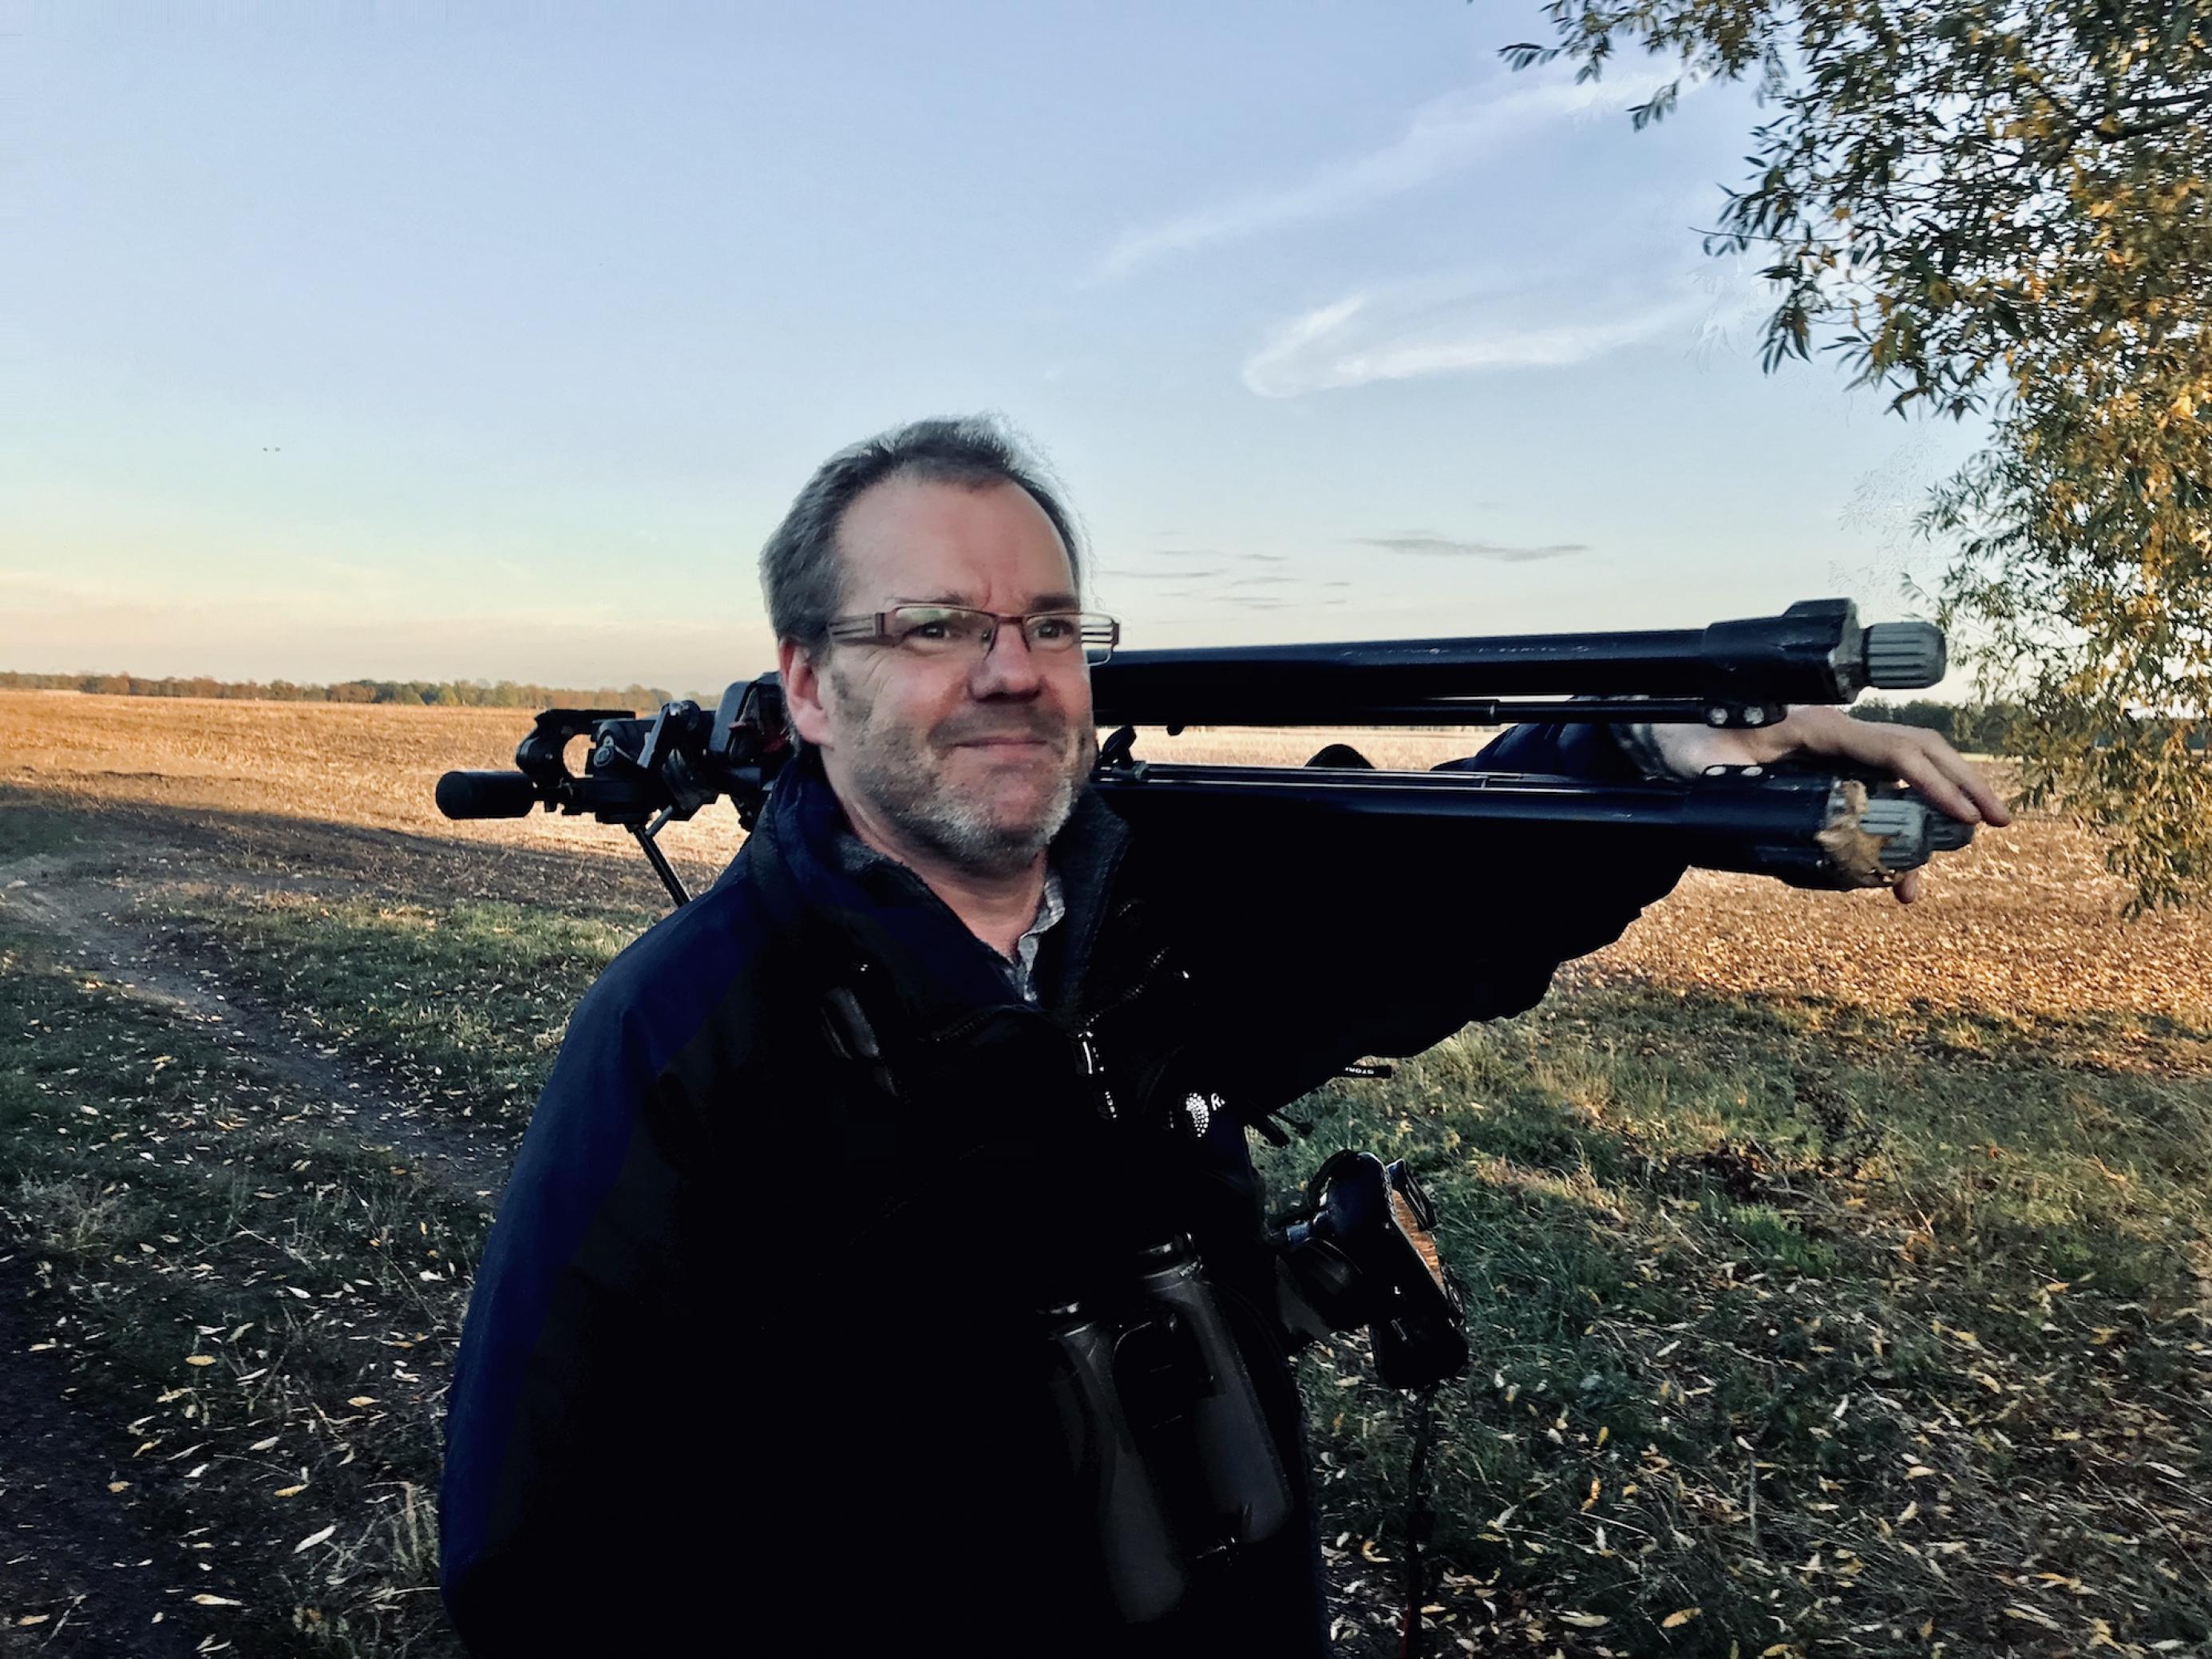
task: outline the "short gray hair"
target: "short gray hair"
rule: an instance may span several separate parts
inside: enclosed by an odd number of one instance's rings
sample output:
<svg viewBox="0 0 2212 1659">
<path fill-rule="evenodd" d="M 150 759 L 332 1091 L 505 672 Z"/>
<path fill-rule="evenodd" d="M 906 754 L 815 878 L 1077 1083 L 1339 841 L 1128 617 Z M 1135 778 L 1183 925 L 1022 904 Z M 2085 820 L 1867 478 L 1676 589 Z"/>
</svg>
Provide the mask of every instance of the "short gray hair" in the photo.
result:
<svg viewBox="0 0 2212 1659">
<path fill-rule="evenodd" d="M 793 640 L 809 651 L 818 651 L 826 640 L 825 625 L 842 605 L 844 571 L 836 537 L 842 517 L 855 499 L 878 483 L 899 477 L 977 489 L 1010 483 L 1024 490 L 1049 520 L 1065 547 L 1078 592 L 1082 580 L 1075 525 L 1046 468 L 1003 422 L 988 416 L 918 420 L 850 446 L 827 459 L 808 481 L 762 550 L 759 574 L 771 625 L 778 641 Z"/>
</svg>

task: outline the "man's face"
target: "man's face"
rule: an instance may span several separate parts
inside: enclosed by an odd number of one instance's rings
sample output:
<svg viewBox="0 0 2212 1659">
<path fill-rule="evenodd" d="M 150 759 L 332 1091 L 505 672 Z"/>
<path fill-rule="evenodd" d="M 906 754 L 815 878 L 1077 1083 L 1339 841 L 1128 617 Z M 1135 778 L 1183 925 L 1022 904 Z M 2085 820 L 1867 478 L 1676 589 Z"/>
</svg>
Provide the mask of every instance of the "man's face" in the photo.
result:
<svg viewBox="0 0 2212 1659">
<path fill-rule="evenodd" d="M 1030 867 L 1065 822 L 1096 755 L 1088 673 L 1083 651 L 1032 652 L 1016 627 L 1002 623 L 988 653 L 920 658 L 890 644 L 839 641 L 813 660 L 787 641 L 779 654 L 787 696 L 799 734 L 821 750 L 830 781 L 864 836 L 896 852 L 919 852 L 980 876 L 1010 874 Z M 838 533 L 844 566 L 843 612 L 861 615 L 903 603 L 952 603 L 1006 616 L 1078 606 L 1068 556 L 1049 520 L 1024 489 L 1008 483 L 974 489 L 896 477 L 862 493 L 846 511 Z"/>
</svg>

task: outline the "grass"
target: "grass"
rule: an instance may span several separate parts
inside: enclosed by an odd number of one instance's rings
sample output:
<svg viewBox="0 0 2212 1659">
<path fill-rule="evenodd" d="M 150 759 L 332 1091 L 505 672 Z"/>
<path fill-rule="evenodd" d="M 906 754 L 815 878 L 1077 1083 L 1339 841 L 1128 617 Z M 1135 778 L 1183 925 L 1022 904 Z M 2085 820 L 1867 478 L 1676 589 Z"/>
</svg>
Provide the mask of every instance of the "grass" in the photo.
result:
<svg viewBox="0 0 2212 1659">
<path fill-rule="evenodd" d="M 34 939 L 0 929 L 0 1249 L 28 1264 L 40 1350 L 55 1350 L 71 1371 L 76 1402 L 105 1428 L 106 1480 L 151 1530 L 188 1553 L 168 1589 L 244 1656 L 448 1651 L 435 1596 L 434 1497 L 440 1457 L 439 1403 L 467 1284 L 489 1218 L 351 1139 L 323 1132 L 321 1104 L 276 1086 L 206 1028 L 56 959 Z"/>
<path fill-rule="evenodd" d="M 186 929 L 224 963 L 226 974 L 252 988 L 307 1037 L 344 1051 L 452 1116 L 522 1126 L 557 1049 L 570 1009 L 599 970 L 653 919 L 650 913 L 594 909 L 575 914 L 474 900 L 434 906 L 364 896 L 330 900 L 307 894 L 228 892 L 204 888 L 165 899 L 161 913 L 171 925 Z"/>
<path fill-rule="evenodd" d="M 70 817 L 38 796 L 0 784 L 0 866 L 35 856 L 65 851 L 76 842 Z"/>
<path fill-rule="evenodd" d="M 1344 1084 L 1309 1103 L 1313 1141 L 1266 1159 L 1285 1191 L 1324 1146 L 1364 1145 L 1419 1170 L 1441 1209 L 1440 1247 L 1468 1289 L 1476 1365 L 1438 1398 L 1435 1606 L 1452 1634 L 1593 1651 L 1953 1653 L 2200 1644 L 2212 1636 L 2211 1486 L 2212 1090 L 2203 1079 L 2066 1065 L 2039 1051 L 1881 1038 L 1863 1020 L 1839 1042 L 1820 1006 L 1587 991 L 1522 1019 L 1466 1032 L 1382 1083 Z M 1406 1465 L 1403 1426 L 1352 1340 L 1304 1368 L 1332 1545 L 1395 1577 Z"/>
<path fill-rule="evenodd" d="M 2208 1638 L 2206 1314 L 2212 1297 L 2212 1094 L 2203 1035 L 2158 1019 L 2016 1022 L 1949 1012 L 1901 1020 L 1826 1005 L 1607 989 L 1569 994 L 1528 1018 L 1468 1031 L 1381 1083 L 1347 1083 L 1305 1102 L 1312 1139 L 1262 1160 L 1286 1195 L 1328 1146 L 1364 1146 L 1414 1164 L 1443 1209 L 1442 1248 L 1469 1289 L 1478 1363 L 1438 1403 L 1435 1604 L 1449 1633 L 1613 1652 L 1994 1651 L 2110 1640 L 2144 1651 Z M 451 1101 L 520 1116 L 550 1060 L 562 1013 L 643 916 L 204 894 L 174 911 L 306 1029 Z M 1370 1589 L 1395 1595 L 1407 1449 L 1403 1416 L 1348 1339 L 1304 1367 L 1331 1547 L 1363 1565 Z M 156 1224 L 142 1188 L 95 1190 L 96 1169 L 44 1194 L 46 1235 L 125 1258 Z M 331 1259 L 334 1286 L 380 1265 L 362 1233 L 318 1231 L 327 1206 L 292 1178 L 303 1254 Z M 233 1237 L 256 1206 L 240 1179 L 197 1188 Z M 388 1431 L 417 1491 L 435 1465 L 420 1423 Z M 139 1080 L 112 1056 L 85 1098 L 128 1097 Z M 418 1302 L 410 1337 L 442 1348 L 455 1333 Z M 167 1334 L 135 1368 L 177 1360 Z M 1347 1622 L 1346 1651 L 1382 1635 Z M 2158 1063 L 2111 1065 L 2114 1045 Z"/>
</svg>

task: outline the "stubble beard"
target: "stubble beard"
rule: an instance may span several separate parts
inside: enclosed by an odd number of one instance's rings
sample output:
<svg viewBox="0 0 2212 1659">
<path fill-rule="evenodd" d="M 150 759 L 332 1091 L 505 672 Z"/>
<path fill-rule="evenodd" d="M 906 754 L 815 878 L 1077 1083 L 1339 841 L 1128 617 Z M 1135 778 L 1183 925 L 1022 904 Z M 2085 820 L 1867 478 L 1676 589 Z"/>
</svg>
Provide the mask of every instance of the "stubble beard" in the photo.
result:
<svg viewBox="0 0 2212 1659">
<path fill-rule="evenodd" d="M 1041 711 L 1001 710 L 988 714 L 957 717 L 929 732 L 879 726 L 866 716 L 845 741 L 842 755 L 854 787 L 892 830 L 916 848 L 980 877 L 1009 876 L 1031 866 L 1070 818 L 1095 751 L 1096 737 L 1085 726 L 1074 730 Z M 958 741 L 988 732 L 998 735 L 1030 734 L 1056 745 L 1062 757 L 1049 793 L 1036 811 L 1004 818 L 994 808 L 994 792 L 963 790 L 945 775 L 946 759 Z M 832 671 L 833 687 L 849 708 L 854 702 Z"/>
</svg>

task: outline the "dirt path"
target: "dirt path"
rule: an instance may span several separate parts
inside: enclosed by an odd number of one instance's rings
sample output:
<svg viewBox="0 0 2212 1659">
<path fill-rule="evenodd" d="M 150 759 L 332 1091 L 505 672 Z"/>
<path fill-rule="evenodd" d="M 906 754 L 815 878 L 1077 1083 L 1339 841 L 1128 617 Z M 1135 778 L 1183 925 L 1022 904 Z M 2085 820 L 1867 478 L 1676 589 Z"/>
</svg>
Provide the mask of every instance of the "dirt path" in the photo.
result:
<svg viewBox="0 0 2212 1659">
<path fill-rule="evenodd" d="M 175 1540 L 154 1536 L 111 1480 L 123 1479 L 105 1443 L 112 1437 L 88 1423 L 67 1397 L 73 1390 L 59 1352 L 34 1351 L 41 1333 L 27 1306 L 34 1279 L 32 1265 L 19 1254 L 0 1260 L 0 1354 L 4 1354 L 8 1387 L 0 1389 L 0 1652 L 7 1659 L 164 1659 L 192 1654 L 207 1628 L 186 1596 L 161 1586 L 189 1583 L 194 1571 L 191 1553 Z"/>
<path fill-rule="evenodd" d="M 272 1011 L 245 988 L 223 978 L 220 962 L 184 932 L 147 925 L 131 912 L 131 891 L 114 877 L 115 848 L 108 845 L 70 855 L 46 854 L 0 866 L 0 915 L 29 926 L 52 939 L 58 947 L 100 969 L 108 982 L 219 1039 L 259 1067 L 325 1105 L 337 1122 L 371 1146 L 388 1146 L 460 1197 L 489 1199 L 502 1187 L 514 1149 L 502 1138 L 424 1119 L 417 1104 L 386 1095 L 383 1079 L 289 1032 Z"/>
<path fill-rule="evenodd" d="M 191 1583 L 198 1559 L 143 1526 L 126 1490 L 108 1492 L 108 1481 L 129 1478 L 112 1463 L 112 1429 L 79 1409 L 61 1354 L 41 1351 L 35 1262 L 19 1251 L 0 1262 L 0 1659 L 165 1659 L 228 1647 L 174 1585 Z M 165 852 L 127 836 L 102 836 L 63 851 L 0 863 L 0 917 L 33 929 L 119 990 L 204 1034 L 327 1110 L 325 1127 L 386 1148 L 468 1201 L 489 1201 L 506 1181 L 512 1142 L 428 1121 L 417 1103 L 393 1097 L 386 1080 L 288 1030 L 274 1012 L 224 975 L 222 961 L 188 933 L 149 920 L 132 904 Z M 247 884 L 301 888 L 301 878 L 245 877 Z"/>
<path fill-rule="evenodd" d="M 42 1349 L 35 1263 L 21 1250 L 0 1258 L 0 1355 L 6 1356 L 0 1395 L 0 1659 L 167 1659 L 227 1647 L 175 1585 L 191 1583 L 198 1561 L 179 1542 L 152 1534 L 124 1492 L 110 1492 L 109 1481 L 128 1479 L 112 1462 L 112 1426 L 97 1424 L 70 1399 L 75 1391 L 61 1353 Z M 419 1105 L 389 1096 L 384 1079 L 289 1032 L 270 1008 L 222 974 L 220 963 L 186 934 L 144 921 L 132 912 L 131 879 L 143 879 L 158 849 L 107 838 L 0 865 L 0 916 L 34 930 L 118 989 L 215 1038 L 261 1071 L 325 1106 L 328 1126 L 393 1152 L 463 1199 L 485 1202 L 497 1195 L 512 1156 L 512 1145 L 423 1119 Z"/>
</svg>

